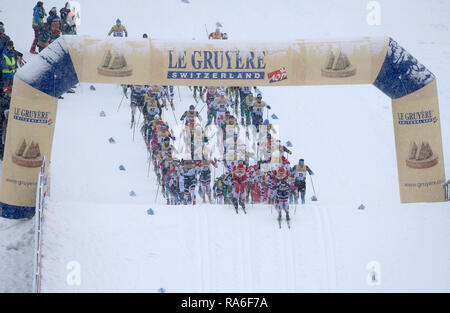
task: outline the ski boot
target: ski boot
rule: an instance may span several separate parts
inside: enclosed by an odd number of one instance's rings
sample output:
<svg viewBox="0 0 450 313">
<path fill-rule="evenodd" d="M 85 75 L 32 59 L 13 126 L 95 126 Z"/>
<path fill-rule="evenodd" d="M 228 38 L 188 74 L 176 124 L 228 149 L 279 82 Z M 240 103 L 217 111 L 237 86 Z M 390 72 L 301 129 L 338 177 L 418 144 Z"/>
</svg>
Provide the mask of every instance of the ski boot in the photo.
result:
<svg viewBox="0 0 450 313">
<path fill-rule="evenodd" d="M 212 204 L 213 202 L 212 197 L 210 192 L 208 195 L 209 203 Z"/>
<path fill-rule="evenodd" d="M 301 195 L 301 203 L 304 204 L 305 204 L 305 195 L 303 192 Z"/>
<path fill-rule="evenodd" d="M 238 215 L 238 202 L 235 200 L 233 200 L 233 204 L 236 212 Z"/>
<path fill-rule="evenodd" d="M 241 200 L 239 200 L 239 204 L 240 204 L 245 214 L 247 214 L 245 206 L 245 202 Z"/>
</svg>

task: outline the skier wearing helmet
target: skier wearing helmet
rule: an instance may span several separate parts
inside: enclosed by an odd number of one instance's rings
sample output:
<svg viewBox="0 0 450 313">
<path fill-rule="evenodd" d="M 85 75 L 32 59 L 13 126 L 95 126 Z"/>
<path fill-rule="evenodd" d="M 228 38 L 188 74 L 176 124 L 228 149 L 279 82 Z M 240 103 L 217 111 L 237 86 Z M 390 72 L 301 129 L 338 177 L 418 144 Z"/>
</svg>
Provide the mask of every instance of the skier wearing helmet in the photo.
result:
<svg viewBox="0 0 450 313">
<path fill-rule="evenodd" d="M 227 39 L 225 38 L 224 37 L 224 33 L 221 32 L 219 27 L 217 27 L 215 31 L 215 32 L 210 33 L 208 37 L 208 39 Z"/>
<path fill-rule="evenodd" d="M 271 109 L 271 108 L 266 102 L 262 100 L 262 94 L 258 92 L 256 99 L 251 104 L 248 108 L 252 111 L 252 122 L 255 127 L 256 127 L 258 132 L 259 132 L 259 125 L 263 122 L 263 118 L 264 108 L 267 107 L 267 109 Z"/>
<path fill-rule="evenodd" d="M 305 204 L 306 182 L 306 172 L 310 175 L 314 175 L 314 172 L 310 169 L 308 165 L 305 165 L 304 159 L 300 159 L 298 164 L 293 167 L 292 170 L 293 173 L 295 178 L 295 186 L 297 190 L 297 197 L 295 198 L 298 198 L 298 194 L 299 192 L 301 196 L 301 200 L 302 204 Z"/>
<path fill-rule="evenodd" d="M 195 121 L 195 118 L 197 118 L 201 121 L 202 121 L 201 116 L 200 116 L 198 111 L 196 110 L 194 105 L 190 105 L 188 110 L 184 112 L 180 119 L 181 121 L 185 120 L 185 125 L 187 125 L 191 124 L 191 121 Z"/>
<path fill-rule="evenodd" d="M 113 37 L 128 37 L 128 33 L 126 27 L 123 25 L 122 24 L 120 19 L 116 19 L 116 24 L 112 26 L 111 30 L 109 31 L 108 35 L 109 37 L 112 33 L 113 35 Z"/>
</svg>

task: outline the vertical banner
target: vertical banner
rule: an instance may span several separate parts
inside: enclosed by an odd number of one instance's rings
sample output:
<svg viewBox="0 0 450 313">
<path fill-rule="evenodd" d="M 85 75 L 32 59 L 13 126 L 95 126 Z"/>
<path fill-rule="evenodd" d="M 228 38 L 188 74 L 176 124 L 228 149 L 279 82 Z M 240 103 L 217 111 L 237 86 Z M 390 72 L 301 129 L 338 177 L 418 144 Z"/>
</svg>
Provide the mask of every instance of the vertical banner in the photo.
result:
<svg viewBox="0 0 450 313">
<path fill-rule="evenodd" d="M 1 216 L 8 218 L 25 218 L 33 216 L 34 212 L 36 196 L 37 180 L 43 160 L 43 156 L 46 156 L 47 168 L 50 160 L 57 106 L 57 99 L 35 89 L 16 77 L 13 86 L 14 91 L 12 97 L 8 120 L 7 137 L 4 153 L 3 167 L 1 179 L 0 197 L 1 207 Z"/>
<path fill-rule="evenodd" d="M 435 79 L 432 83 L 413 93 L 398 99 L 393 99 L 392 105 L 398 167 L 401 201 L 402 203 L 419 202 L 438 202 L 445 201 L 445 194 L 442 187 L 445 182 L 445 174 L 440 121 L 436 81 Z"/>
</svg>

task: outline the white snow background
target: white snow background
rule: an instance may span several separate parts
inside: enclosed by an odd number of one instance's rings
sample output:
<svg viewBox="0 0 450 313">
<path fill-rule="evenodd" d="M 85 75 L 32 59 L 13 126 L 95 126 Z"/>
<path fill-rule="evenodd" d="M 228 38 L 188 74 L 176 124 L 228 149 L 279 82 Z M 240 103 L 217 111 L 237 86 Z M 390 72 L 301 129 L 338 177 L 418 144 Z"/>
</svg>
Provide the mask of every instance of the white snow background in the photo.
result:
<svg viewBox="0 0 450 313">
<path fill-rule="evenodd" d="M 126 100 L 117 113 L 122 91 L 116 85 L 96 85 L 97 91 L 91 92 L 84 83 L 59 103 L 52 157 L 52 192 L 43 229 L 43 292 L 93 292 L 116 291 L 157 292 L 160 287 L 169 292 L 299 292 L 303 291 L 372 292 L 450 292 L 450 203 L 418 204 L 400 204 L 390 100 L 373 86 L 262 87 L 263 96 L 279 119 L 282 140 L 293 142 L 292 162 L 302 157 L 315 172 L 314 181 L 319 202 L 311 203 L 312 188 L 308 179 L 307 204 L 297 206 L 290 230 L 279 230 L 268 206 L 249 206 L 247 215 L 236 215 L 229 206 L 164 206 L 161 195 L 155 204 L 156 185 L 153 173 L 147 178 L 146 148 L 137 130 L 134 142 L 129 125 L 130 109 Z M 82 23 L 78 28 L 79 34 L 105 36 L 118 17 L 127 27 L 130 37 L 140 38 L 145 31 L 150 37 L 183 40 L 206 39 L 205 23 L 212 33 L 218 20 L 231 40 L 279 40 L 368 36 L 391 36 L 437 76 L 442 129 L 447 178 L 450 174 L 450 115 L 448 86 L 450 82 L 450 2 L 444 0 L 418 1 L 409 0 L 381 1 L 381 26 L 369 26 L 366 21 L 368 1 L 356 0 L 311 1 L 191 0 L 188 5 L 178 0 L 156 1 L 103 1 L 81 1 Z M 0 292 L 30 292 L 32 288 L 32 255 L 34 247 L 34 222 L 0 219 Z M 27 53 L 32 41 L 31 14 L 36 0 L 0 1 L 0 18 L 18 48 L 28 61 L 35 57 Z M 180 87 L 181 104 L 176 87 L 175 102 L 177 119 L 193 100 L 188 88 Z M 67 285 L 68 265 L 73 260 L 81 265 L 81 285 Z M 380 263 L 380 285 L 367 285 L 367 264 L 373 261 Z M 66 1 L 44 1 L 47 13 L 54 4 L 59 10 Z M 163 117 L 174 125 L 173 115 L 169 110 Z M 145 213 L 150 207 L 156 212 L 152 217 Z M 107 142 L 111 136 L 117 141 L 114 146 Z M 99 116 L 100 110 L 106 111 L 106 119 Z M 137 197 L 129 197 L 130 190 L 136 191 Z M 365 204 L 366 210 L 357 210 L 360 204 Z M 118 171 L 122 164 L 128 171 Z"/>
</svg>

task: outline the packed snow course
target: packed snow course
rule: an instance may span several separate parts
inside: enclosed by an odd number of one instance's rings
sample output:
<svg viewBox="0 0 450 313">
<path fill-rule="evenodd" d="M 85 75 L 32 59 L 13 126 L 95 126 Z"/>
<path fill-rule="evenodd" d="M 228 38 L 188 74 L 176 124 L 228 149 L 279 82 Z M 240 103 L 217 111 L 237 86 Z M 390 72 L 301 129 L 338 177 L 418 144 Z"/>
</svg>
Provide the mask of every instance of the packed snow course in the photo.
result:
<svg viewBox="0 0 450 313">
<path fill-rule="evenodd" d="M 74 95 L 67 95 L 59 104 L 51 164 L 52 186 L 44 226 L 42 292 L 117 291 L 176 292 L 341 291 L 449 291 L 450 253 L 448 246 L 450 216 L 448 203 L 399 205 L 395 151 L 389 100 L 372 86 L 286 87 L 263 89 L 263 96 L 279 119 L 282 140 L 293 143 L 291 160 L 305 159 L 315 173 L 315 185 L 319 201 L 297 206 L 290 229 L 278 229 L 275 212 L 267 205 L 248 205 L 248 215 L 238 214 L 228 205 L 165 206 L 161 197 L 155 202 L 157 186 L 153 172 L 147 178 L 147 153 L 143 138 L 136 132 L 134 140 L 130 124 L 130 108 L 125 101 L 117 112 L 122 93 L 119 86 L 97 84 L 95 92 L 82 83 Z M 204 36 L 204 22 L 211 26 L 219 19 L 231 38 L 246 40 L 248 32 L 254 34 L 253 39 L 277 39 L 291 35 L 295 37 L 378 35 L 391 35 L 427 66 L 438 78 L 444 150 L 445 155 L 449 154 L 450 95 L 444 87 L 450 80 L 448 71 L 450 50 L 447 17 L 450 9 L 447 3 L 432 1 L 428 3 L 410 1 L 382 2 L 383 21 L 380 27 L 370 27 L 365 24 L 366 8 L 358 2 L 317 4 L 286 3 L 293 8 L 288 16 L 280 3 L 253 1 L 243 4 L 248 19 L 241 24 L 235 13 L 236 1 L 228 1 L 214 19 L 192 23 L 190 17 L 218 3 L 172 4 L 173 26 L 155 19 L 149 21 L 149 34 L 158 37 L 178 38 L 180 29 L 189 34 L 187 39 Z M 33 222 L 2 221 L 0 225 L 0 291 L 30 291 L 32 278 Z M 32 9 L 33 0 L 6 4 L 1 16 L 20 51 L 28 51 L 32 33 L 26 13 Z M 105 7 L 99 20 L 100 3 L 81 1 L 85 15 L 78 33 L 97 35 L 105 33 L 117 16 L 112 3 Z M 140 27 L 136 7 L 164 12 L 169 4 L 140 2 L 138 6 L 122 7 L 121 17 L 129 31 L 139 38 L 146 31 Z M 188 87 L 180 87 L 180 101 L 176 87 L 175 104 L 177 118 L 194 102 Z M 80 266 L 81 284 L 69 284 L 67 278 L 75 261 Z M 264 18 L 264 12 L 283 17 L 278 23 L 254 23 L 255 19 Z M 378 284 L 367 284 L 373 264 L 378 264 Z M 163 118 L 173 125 L 173 116 L 169 110 Z M 154 215 L 147 215 L 148 208 L 153 208 Z M 329 21 L 317 26 L 316 20 Z M 286 30 L 303 29 L 292 34 Z M 309 183 L 307 199 L 312 195 Z M 358 210 L 359 204 L 364 204 L 365 210 Z M 112 136 L 117 144 L 108 143 Z M 419 13 L 420 19 L 409 19 Z M 103 109 L 107 117 L 99 117 Z M 118 170 L 123 164 L 127 171 Z M 129 197 L 130 190 L 137 196 Z"/>
</svg>

